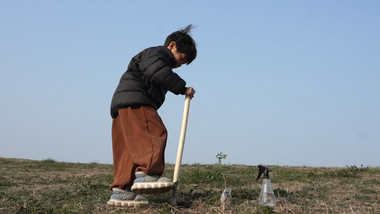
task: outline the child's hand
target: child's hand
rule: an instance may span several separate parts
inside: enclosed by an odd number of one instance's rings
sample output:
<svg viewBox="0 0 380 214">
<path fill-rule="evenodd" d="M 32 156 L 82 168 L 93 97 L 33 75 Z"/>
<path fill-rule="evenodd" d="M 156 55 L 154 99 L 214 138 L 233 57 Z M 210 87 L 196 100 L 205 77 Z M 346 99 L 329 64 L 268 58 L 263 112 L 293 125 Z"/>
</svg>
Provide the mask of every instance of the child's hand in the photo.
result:
<svg viewBox="0 0 380 214">
<path fill-rule="evenodd" d="M 195 91 L 192 87 L 188 87 L 185 93 L 185 95 L 191 97 L 189 98 L 193 98 L 194 97 Z"/>
</svg>

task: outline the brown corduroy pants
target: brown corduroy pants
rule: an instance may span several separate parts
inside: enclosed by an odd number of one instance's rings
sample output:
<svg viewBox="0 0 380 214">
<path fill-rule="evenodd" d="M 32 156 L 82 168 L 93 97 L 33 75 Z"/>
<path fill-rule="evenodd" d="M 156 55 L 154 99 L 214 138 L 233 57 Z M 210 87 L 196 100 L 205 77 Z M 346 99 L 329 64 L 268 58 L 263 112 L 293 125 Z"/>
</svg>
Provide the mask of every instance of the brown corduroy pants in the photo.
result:
<svg viewBox="0 0 380 214">
<path fill-rule="evenodd" d="M 152 173 L 163 175 L 165 163 L 164 154 L 167 138 L 167 131 L 160 117 L 155 109 L 150 107 L 146 107 L 132 108 L 131 107 L 118 110 L 119 116 L 113 119 L 112 128 L 113 167 L 114 171 L 114 180 L 111 188 L 116 188 L 123 189 L 132 186 L 135 176 L 135 172 Z"/>
</svg>

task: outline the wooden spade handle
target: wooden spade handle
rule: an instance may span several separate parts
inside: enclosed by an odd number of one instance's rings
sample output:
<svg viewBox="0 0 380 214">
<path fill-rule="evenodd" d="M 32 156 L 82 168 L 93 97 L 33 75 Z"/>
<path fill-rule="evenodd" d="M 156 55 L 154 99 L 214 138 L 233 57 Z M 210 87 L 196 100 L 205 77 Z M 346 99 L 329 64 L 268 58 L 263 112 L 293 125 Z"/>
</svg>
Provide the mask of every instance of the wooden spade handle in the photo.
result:
<svg viewBox="0 0 380 214">
<path fill-rule="evenodd" d="M 173 182 L 175 185 L 178 181 L 180 165 L 181 165 L 183 151 L 186 133 L 188 117 L 190 104 L 190 99 L 192 99 L 188 96 L 186 96 L 185 100 L 183 116 L 181 130 L 180 135 L 176 162 L 174 171 Z"/>
</svg>

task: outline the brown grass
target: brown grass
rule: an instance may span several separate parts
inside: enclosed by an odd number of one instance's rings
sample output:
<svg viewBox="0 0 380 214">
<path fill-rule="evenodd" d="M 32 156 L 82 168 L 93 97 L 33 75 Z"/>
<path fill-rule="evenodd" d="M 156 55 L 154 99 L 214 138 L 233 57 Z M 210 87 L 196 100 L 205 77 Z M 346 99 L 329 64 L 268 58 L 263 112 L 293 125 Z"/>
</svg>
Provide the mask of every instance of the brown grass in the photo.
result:
<svg viewBox="0 0 380 214">
<path fill-rule="evenodd" d="M 380 213 L 380 168 L 348 166 L 341 168 L 292 167 L 282 166 L 269 166 L 273 171 L 271 175 L 273 188 L 278 200 L 277 206 L 273 208 L 258 205 L 257 200 L 261 187 L 261 181 L 256 181 L 257 171 L 257 166 L 233 165 L 226 165 L 221 168 L 216 165 L 182 165 L 178 193 L 179 207 L 174 207 L 170 204 L 171 193 L 147 196 L 150 201 L 150 205 L 132 208 L 106 206 L 106 202 L 110 196 L 109 185 L 112 181 L 112 166 L 94 163 L 86 164 L 57 162 L 53 160 L 38 161 L 17 159 L 0 158 L 0 213 L 191 213 L 317 213 Z M 223 211 L 220 206 L 220 196 L 224 188 L 223 176 L 227 179 L 227 186 L 232 189 L 233 205 L 228 209 Z M 165 176 L 172 177 L 173 171 L 173 165 L 167 165 Z"/>
</svg>

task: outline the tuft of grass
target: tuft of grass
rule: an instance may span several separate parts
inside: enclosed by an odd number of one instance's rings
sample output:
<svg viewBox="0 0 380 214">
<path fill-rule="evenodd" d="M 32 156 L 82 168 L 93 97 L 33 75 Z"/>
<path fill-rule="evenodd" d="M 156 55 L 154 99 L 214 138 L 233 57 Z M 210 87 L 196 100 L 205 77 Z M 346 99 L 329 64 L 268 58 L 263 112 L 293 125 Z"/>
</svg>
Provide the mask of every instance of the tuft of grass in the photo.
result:
<svg viewBox="0 0 380 214">
<path fill-rule="evenodd" d="M 9 187 L 16 186 L 17 184 L 10 180 L 2 176 L 0 178 L 0 189 L 7 187 Z"/>
<path fill-rule="evenodd" d="M 52 163 L 56 163 L 58 162 L 53 159 L 49 158 L 48 159 L 42 160 L 41 163 L 52 164 Z"/>
<path fill-rule="evenodd" d="M 347 168 L 336 171 L 335 176 L 342 178 L 357 178 L 361 177 L 363 173 L 369 171 L 369 167 L 363 167 L 363 165 L 360 166 L 362 167 L 357 167 L 356 165 L 348 166 L 347 164 Z"/>
</svg>

